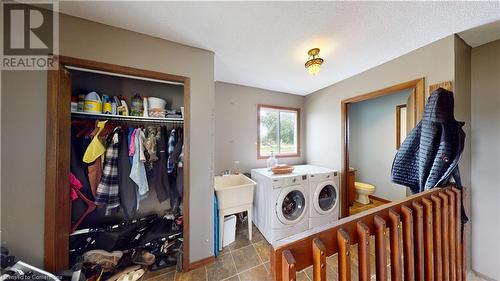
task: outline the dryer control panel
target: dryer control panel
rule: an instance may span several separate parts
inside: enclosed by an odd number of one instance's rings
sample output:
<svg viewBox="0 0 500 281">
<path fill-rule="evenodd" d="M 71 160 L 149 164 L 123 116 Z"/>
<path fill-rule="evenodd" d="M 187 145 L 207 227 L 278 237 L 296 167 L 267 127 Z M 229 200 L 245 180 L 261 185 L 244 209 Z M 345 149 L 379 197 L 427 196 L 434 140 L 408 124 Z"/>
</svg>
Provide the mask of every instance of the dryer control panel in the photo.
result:
<svg viewBox="0 0 500 281">
<path fill-rule="evenodd" d="M 272 182 L 273 188 L 279 188 L 296 185 L 307 185 L 308 183 L 308 176 L 306 175 L 298 175 L 296 176 L 284 177 L 272 179 Z"/>
</svg>

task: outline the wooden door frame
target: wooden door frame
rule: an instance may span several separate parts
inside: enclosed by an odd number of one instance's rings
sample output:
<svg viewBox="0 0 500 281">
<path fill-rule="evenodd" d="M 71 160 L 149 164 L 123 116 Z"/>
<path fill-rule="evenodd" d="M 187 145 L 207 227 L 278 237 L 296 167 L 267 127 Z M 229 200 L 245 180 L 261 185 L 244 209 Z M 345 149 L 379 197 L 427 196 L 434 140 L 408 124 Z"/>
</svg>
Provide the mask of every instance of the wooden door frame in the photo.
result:
<svg viewBox="0 0 500 281">
<path fill-rule="evenodd" d="M 134 76 L 183 83 L 184 87 L 184 160 L 183 189 L 183 267 L 184 271 L 188 271 L 190 267 L 189 258 L 189 201 L 190 157 L 190 78 L 188 77 L 140 69 L 65 56 L 59 56 L 59 70 L 48 70 L 46 141 L 46 158 L 44 244 L 44 265 L 46 270 L 53 272 L 61 271 L 68 268 L 69 260 L 69 247 L 70 221 L 71 212 L 70 207 L 69 185 L 70 159 L 70 135 L 71 119 L 70 104 L 71 92 L 63 92 L 60 86 L 62 79 L 61 75 L 66 75 L 63 70 L 65 65 Z"/>
<path fill-rule="evenodd" d="M 341 218 L 349 216 L 348 191 L 348 177 L 347 177 L 349 169 L 349 149 L 348 145 L 349 141 L 349 130 L 348 109 L 350 104 L 368 100 L 392 94 L 399 91 L 410 89 L 414 89 L 415 124 L 421 119 L 423 114 L 425 101 L 425 78 L 419 78 L 375 91 L 350 98 L 342 100 L 341 105 L 341 132 L 342 154 L 342 160 L 341 197 Z"/>
</svg>

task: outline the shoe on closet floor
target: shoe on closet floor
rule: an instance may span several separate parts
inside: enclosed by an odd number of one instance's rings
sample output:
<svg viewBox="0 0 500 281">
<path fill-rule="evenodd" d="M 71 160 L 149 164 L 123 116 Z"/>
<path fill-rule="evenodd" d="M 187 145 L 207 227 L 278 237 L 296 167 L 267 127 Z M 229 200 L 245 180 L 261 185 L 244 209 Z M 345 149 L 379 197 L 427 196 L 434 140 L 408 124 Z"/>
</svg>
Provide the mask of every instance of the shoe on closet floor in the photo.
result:
<svg viewBox="0 0 500 281">
<path fill-rule="evenodd" d="M 108 252 L 103 250 L 92 250 L 83 254 L 83 261 L 95 264 L 101 265 L 105 270 L 109 270 L 115 268 L 119 261 L 123 255 L 123 252 L 119 251 Z"/>
<path fill-rule="evenodd" d="M 132 256 L 132 262 L 139 265 L 143 265 L 148 266 L 153 264 L 154 262 L 155 264 L 155 255 L 154 255 L 149 252 L 145 250 L 136 250 Z"/>
<path fill-rule="evenodd" d="M 144 275 L 145 271 L 138 265 L 134 266 L 128 267 L 107 279 L 109 281 L 136 281 L 138 280 Z"/>
</svg>

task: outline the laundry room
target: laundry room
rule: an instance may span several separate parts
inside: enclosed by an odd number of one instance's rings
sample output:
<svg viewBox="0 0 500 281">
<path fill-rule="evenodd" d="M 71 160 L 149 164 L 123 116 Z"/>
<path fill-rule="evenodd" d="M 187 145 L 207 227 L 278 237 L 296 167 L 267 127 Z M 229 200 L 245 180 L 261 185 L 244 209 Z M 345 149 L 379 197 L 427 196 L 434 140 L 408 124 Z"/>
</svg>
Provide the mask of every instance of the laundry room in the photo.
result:
<svg viewBox="0 0 500 281">
<path fill-rule="evenodd" d="M 103 281 L 214 281 L 435 280 L 500 280 L 499 222 L 500 137 L 500 1 L 124 1 L 13 0 L 0 2 L 4 30 L 0 82 L 1 153 L 0 178 L 0 280 Z"/>
</svg>

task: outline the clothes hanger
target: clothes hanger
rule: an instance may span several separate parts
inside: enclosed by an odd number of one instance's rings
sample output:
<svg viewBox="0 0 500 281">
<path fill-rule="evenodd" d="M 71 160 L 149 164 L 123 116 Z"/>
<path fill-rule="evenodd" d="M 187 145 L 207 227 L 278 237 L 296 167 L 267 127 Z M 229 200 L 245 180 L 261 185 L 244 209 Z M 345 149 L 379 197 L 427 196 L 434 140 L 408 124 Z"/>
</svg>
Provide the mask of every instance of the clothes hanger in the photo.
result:
<svg viewBox="0 0 500 281">
<path fill-rule="evenodd" d="M 72 125 L 76 126 L 78 130 L 76 137 L 79 138 L 80 138 L 84 136 L 88 133 L 89 130 L 93 128 L 93 122 L 92 122 L 88 120 L 73 120 L 72 123 Z M 83 126 L 78 126 L 81 125 Z"/>
<path fill-rule="evenodd" d="M 85 211 L 72 226 L 71 229 L 71 233 L 73 233 L 88 215 L 94 211 L 97 207 L 97 205 L 92 201 L 86 198 L 84 194 L 78 189 L 72 186 L 70 187 L 76 192 L 78 197 L 87 205 L 87 209 Z"/>
</svg>

